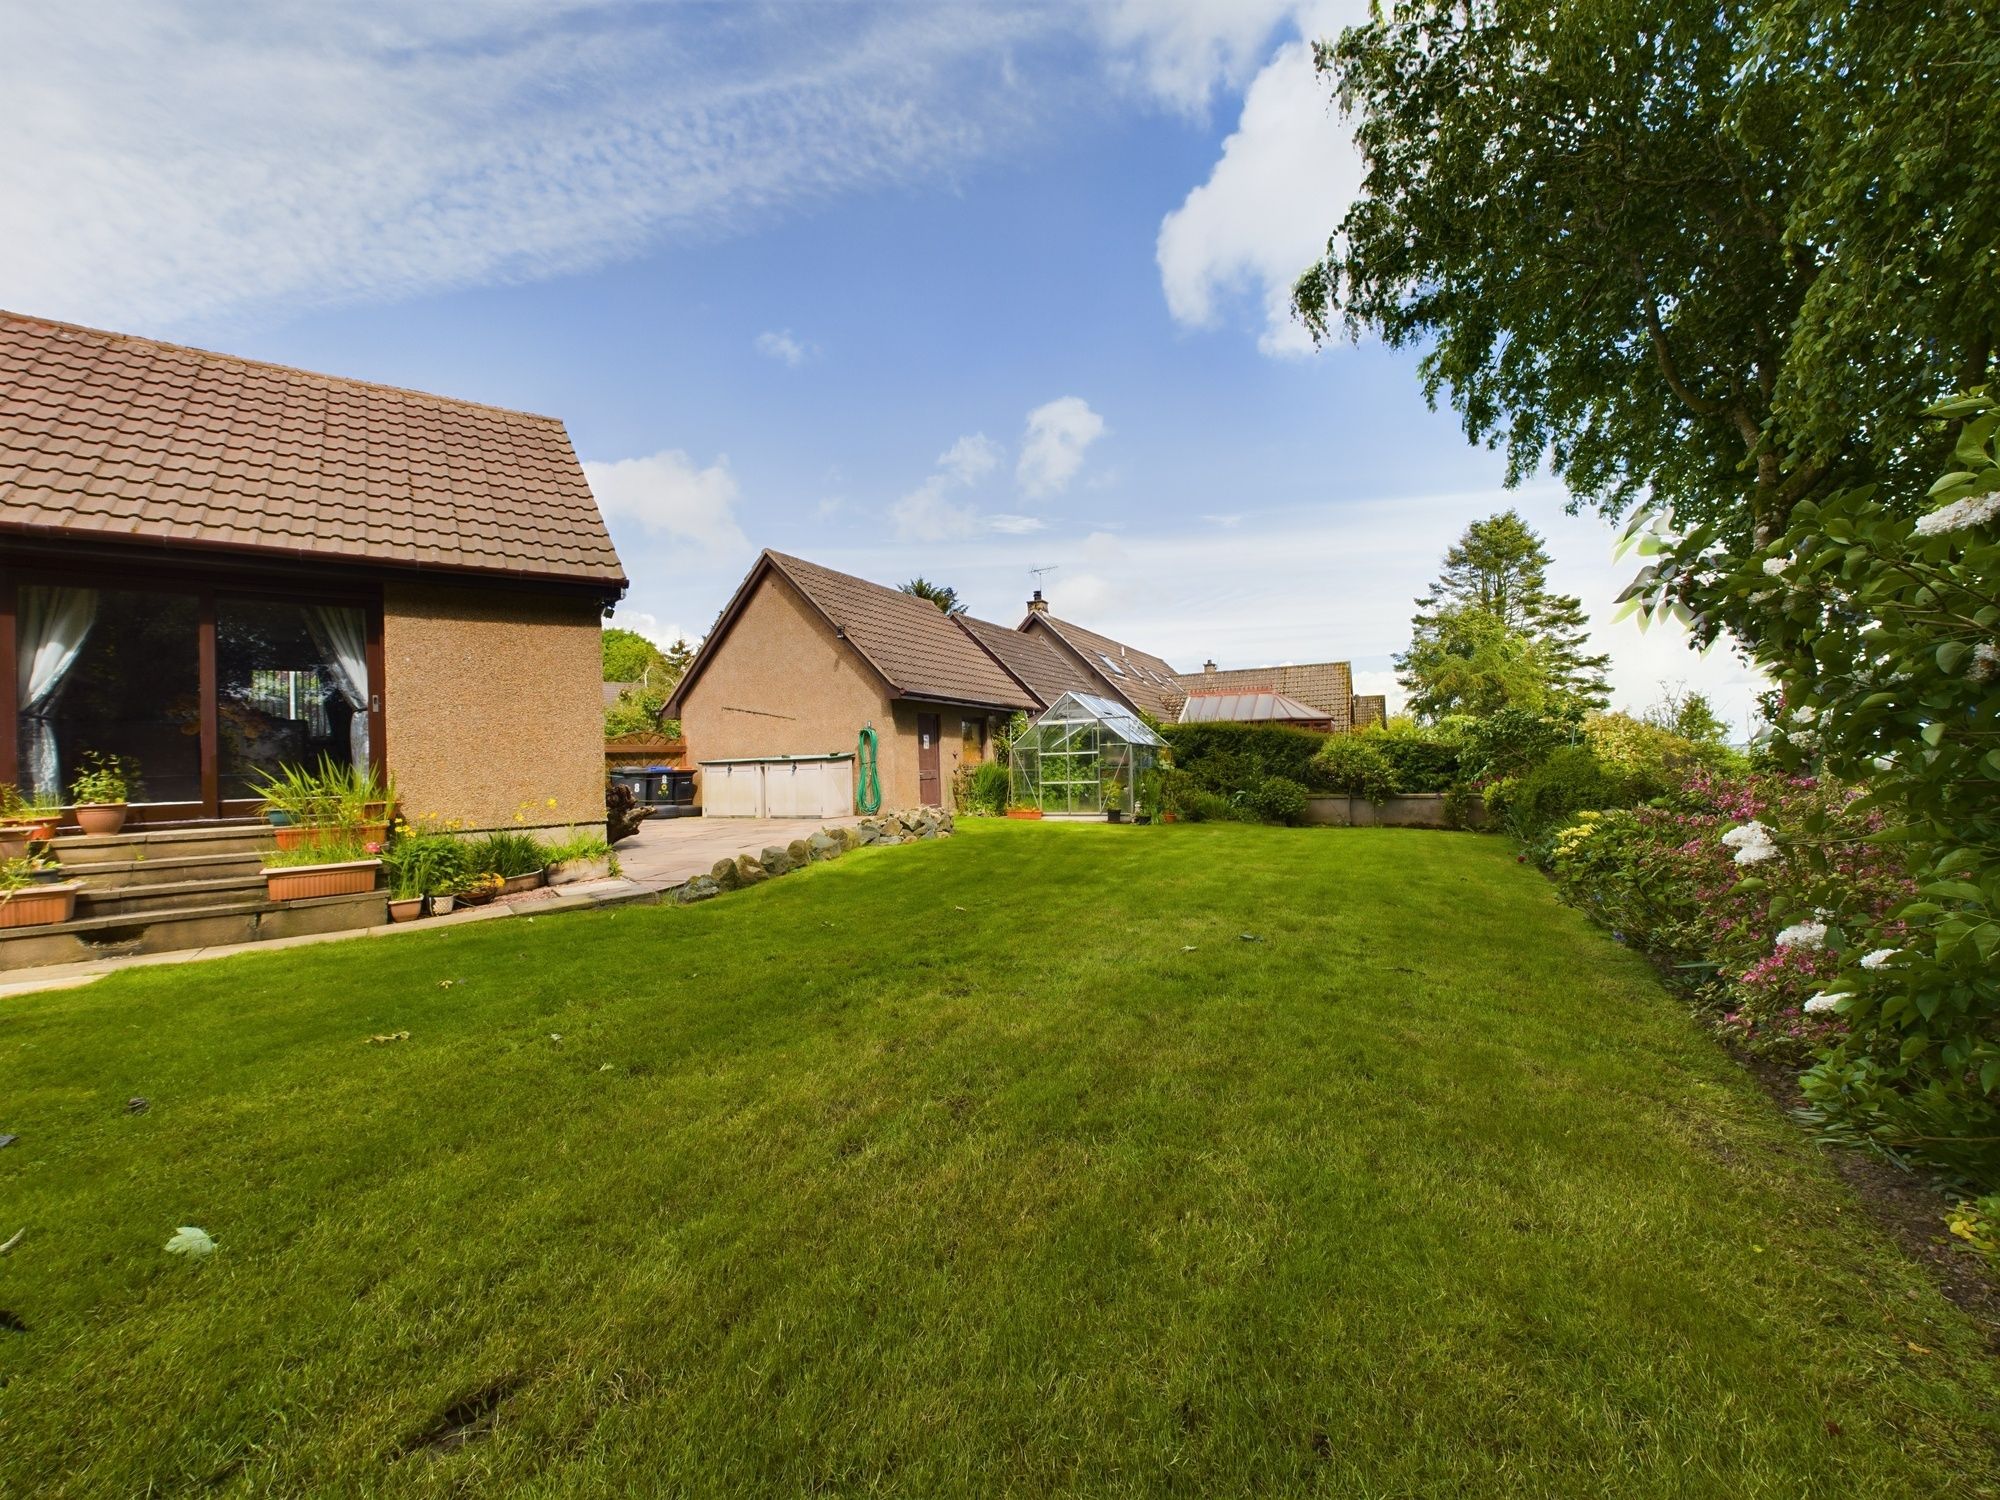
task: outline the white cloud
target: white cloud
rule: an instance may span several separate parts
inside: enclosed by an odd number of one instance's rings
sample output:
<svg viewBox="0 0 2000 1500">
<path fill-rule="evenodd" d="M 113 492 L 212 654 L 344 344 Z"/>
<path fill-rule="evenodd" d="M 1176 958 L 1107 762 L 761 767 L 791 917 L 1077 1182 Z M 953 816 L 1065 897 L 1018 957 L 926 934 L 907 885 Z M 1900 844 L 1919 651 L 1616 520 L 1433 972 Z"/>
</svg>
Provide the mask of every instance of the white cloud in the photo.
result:
<svg viewBox="0 0 2000 1500">
<path fill-rule="evenodd" d="M 714 552 L 743 549 L 749 545 L 734 513 L 740 490 L 724 454 L 702 469 L 682 450 L 664 450 L 647 457 L 607 462 L 586 460 L 583 471 L 614 534 L 628 527 L 648 535 L 662 535 Z"/>
<path fill-rule="evenodd" d="M 1001 447 L 983 433 L 976 433 L 961 438 L 937 460 L 938 469 L 953 483 L 962 486 L 972 485 L 996 468 L 1004 455 Z"/>
<path fill-rule="evenodd" d="M 797 339 L 790 329 L 761 332 L 754 341 L 756 352 L 793 368 L 799 367 L 817 354 L 817 348 Z"/>
<path fill-rule="evenodd" d="M 1113 75 L 1143 89 L 1188 114 L 1204 111 L 1218 86 L 1238 86 L 1249 76 L 1277 24 L 1299 11 L 1298 0 L 1116 0 L 1099 11 L 1102 35 L 1114 50 Z"/>
<path fill-rule="evenodd" d="M 1032 498 L 1057 493 L 1066 488 L 1082 464 L 1087 450 L 1106 432 L 1105 420 L 1080 397 L 1065 396 L 1044 404 L 1028 414 L 1022 449 L 1015 474 L 1023 493 Z"/>
<path fill-rule="evenodd" d="M 1155 248 L 1163 289 L 1172 317 L 1186 325 L 1209 328 L 1221 320 L 1219 302 L 1233 294 L 1252 293 L 1259 298 L 1263 324 L 1259 347 L 1269 354 L 1308 354 L 1312 341 L 1290 312 L 1290 291 L 1298 275 L 1320 255 L 1360 184 L 1361 166 L 1347 127 L 1336 117 L 1326 85 L 1315 72 L 1309 45 L 1297 40 L 1282 46 L 1249 86 L 1239 122 L 1208 179 L 1163 219 Z"/>
<path fill-rule="evenodd" d="M 649 612 L 628 610 L 620 606 L 609 623 L 639 634 L 664 649 L 672 647 L 677 641 L 685 640 L 691 644 L 700 640 L 700 632 L 692 632 L 677 623 L 662 620 L 660 616 Z"/>
<path fill-rule="evenodd" d="M 255 313 L 536 279 L 604 264 L 662 240 L 729 233 L 790 207 L 885 183 L 933 179 L 1034 129 L 1036 98 L 988 85 L 1007 46 L 1074 22 L 1028 7 L 794 7 L 774 26 L 734 7 L 628 6 L 613 0 L 501 0 L 475 6 L 352 0 L 333 6 L 282 0 L 244 10 L 188 0 L 104 0 L 99 5 L 11 7 L 0 65 L 0 306 L 149 331 Z"/>
<path fill-rule="evenodd" d="M 1032 516 L 1006 513 L 998 513 L 987 517 L 987 525 L 994 532 L 1009 535 L 1025 535 L 1046 529 L 1046 523 L 1040 518 Z"/>
</svg>

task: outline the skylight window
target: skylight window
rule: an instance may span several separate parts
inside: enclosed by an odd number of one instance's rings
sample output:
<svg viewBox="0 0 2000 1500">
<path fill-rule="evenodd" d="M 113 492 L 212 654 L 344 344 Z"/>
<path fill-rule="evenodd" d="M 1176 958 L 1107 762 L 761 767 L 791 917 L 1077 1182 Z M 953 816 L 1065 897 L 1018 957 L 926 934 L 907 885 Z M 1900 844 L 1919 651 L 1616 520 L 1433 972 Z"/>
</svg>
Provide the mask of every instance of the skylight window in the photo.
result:
<svg viewBox="0 0 2000 1500">
<path fill-rule="evenodd" d="M 1122 668 L 1107 654 L 1099 652 L 1099 657 L 1115 675 L 1122 678 L 1126 675 Z"/>
</svg>

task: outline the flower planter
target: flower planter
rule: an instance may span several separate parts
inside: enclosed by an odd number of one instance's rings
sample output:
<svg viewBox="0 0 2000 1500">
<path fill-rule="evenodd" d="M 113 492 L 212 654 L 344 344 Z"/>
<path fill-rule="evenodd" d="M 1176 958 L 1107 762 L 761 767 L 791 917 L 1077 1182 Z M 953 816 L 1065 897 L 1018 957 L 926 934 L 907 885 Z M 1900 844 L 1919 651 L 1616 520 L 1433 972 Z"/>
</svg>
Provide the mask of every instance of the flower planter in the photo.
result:
<svg viewBox="0 0 2000 1500">
<path fill-rule="evenodd" d="M 386 842 L 387 828 L 386 823 L 370 823 L 344 827 L 320 827 L 286 823 L 274 826 L 274 835 L 277 848 L 287 851 L 320 846 L 331 843 L 344 843 L 351 839 L 362 844 L 382 844 Z"/>
<path fill-rule="evenodd" d="M 433 916 L 440 916 L 449 915 L 455 908 L 457 899 L 455 895 L 448 894 L 429 896 L 430 909 Z"/>
<path fill-rule="evenodd" d="M 36 926 L 69 921 L 73 917 L 75 899 L 82 886 L 78 881 L 58 884 L 41 883 L 0 895 L 0 928 Z"/>
<path fill-rule="evenodd" d="M 378 858 L 329 864 L 264 868 L 261 872 L 266 880 L 268 900 L 276 901 L 296 900 L 362 893 L 373 890 L 382 864 Z"/>
<path fill-rule="evenodd" d="M 423 916 L 424 898 L 419 896 L 407 898 L 390 899 L 387 903 L 389 917 L 392 922 L 405 922 L 419 919 Z"/>
<path fill-rule="evenodd" d="M 456 900 L 457 904 L 467 907 L 477 907 L 487 905 L 495 899 L 499 892 L 492 889 L 480 889 L 480 890 L 457 893 Z"/>
<path fill-rule="evenodd" d="M 101 803 L 97 804 L 78 804 L 73 811 L 83 834 L 91 836 L 115 835 L 124 827 L 130 809 L 123 803 Z"/>
<path fill-rule="evenodd" d="M 66 922 L 72 919 L 76 897 L 81 887 L 79 882 L 40 884 L 0 894 L 0 928 L 15 928 Z"/>
<path fill-rule="evenodd" d="M 550 886 L 561 886 L 578 882 L 606 878 L 610 872 L 610 861 L 608 855 L 601 858 L 572 860 L 548 866 L 544 872 L 546 884 Z"/>
<path fill-rule="evenodd" d="M 1009 819 L 1022 820 L 1040 820 L 1043 816 L 1041 809 L 1008 809 L 1005 816 Z"/>
<path fill-rule="evenodd" d="M 33 841 L 32 830 L 21 826 L 0 827 L 0 863 L 25 858 Z"/>
<path fill-rule="evenodd" d="M 1178 814 L 1173 812 L 1162 812 L 1159 820 L 1163 823 L 1175 823 L 1179 821 Z"/>
<path fill-rule="evenodd" d="M 505 878 L 499 892 L 500 896 L 517 894 L 541 887 L 545 882 L 545 872 L 538 870 L 529 873 Z"/>
</svg>

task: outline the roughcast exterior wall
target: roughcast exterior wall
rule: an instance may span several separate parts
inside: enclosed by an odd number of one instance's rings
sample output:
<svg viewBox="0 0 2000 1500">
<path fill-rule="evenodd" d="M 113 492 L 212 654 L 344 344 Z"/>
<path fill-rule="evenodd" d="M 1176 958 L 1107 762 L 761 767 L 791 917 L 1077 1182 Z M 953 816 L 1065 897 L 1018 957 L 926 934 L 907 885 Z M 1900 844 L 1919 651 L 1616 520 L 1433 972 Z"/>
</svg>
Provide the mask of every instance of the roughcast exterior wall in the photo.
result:
<svg viewBox="0 0 2000 1500">
<path fill-rule="evenodd" d="M 600 606 L 585 596 L 479 587 L 389 583 L 384 588 L 384 709 L 388 762 L 407 816 L 437 815 L 476 827 L 514 826 L 518 810 L 528 826 L 603 826 L 605 815 Z"/>
</svg>

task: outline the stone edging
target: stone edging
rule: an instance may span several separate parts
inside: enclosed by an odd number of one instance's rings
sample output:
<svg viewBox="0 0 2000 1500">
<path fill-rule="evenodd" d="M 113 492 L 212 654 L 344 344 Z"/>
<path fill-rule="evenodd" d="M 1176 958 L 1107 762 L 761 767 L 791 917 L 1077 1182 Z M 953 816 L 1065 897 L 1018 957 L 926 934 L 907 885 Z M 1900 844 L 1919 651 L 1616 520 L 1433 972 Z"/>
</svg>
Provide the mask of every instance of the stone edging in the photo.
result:
<svg viewBox="0 0 2000 1500">
<path fill-rule="evenodd" d="M 952 814 L 932 806 L 868 817 L 853 826 L 826 828 L 782 846 L 766 846 L 757 857 L 746 854 L 717 861 L 708 875 L 697 875 L 672 891 L 676 904 L 689 905 L 731 891 L 749 887 L 813 864 L 833 860 L 854 849 L 952 837 L 954 822 Z"/>
</svg>

